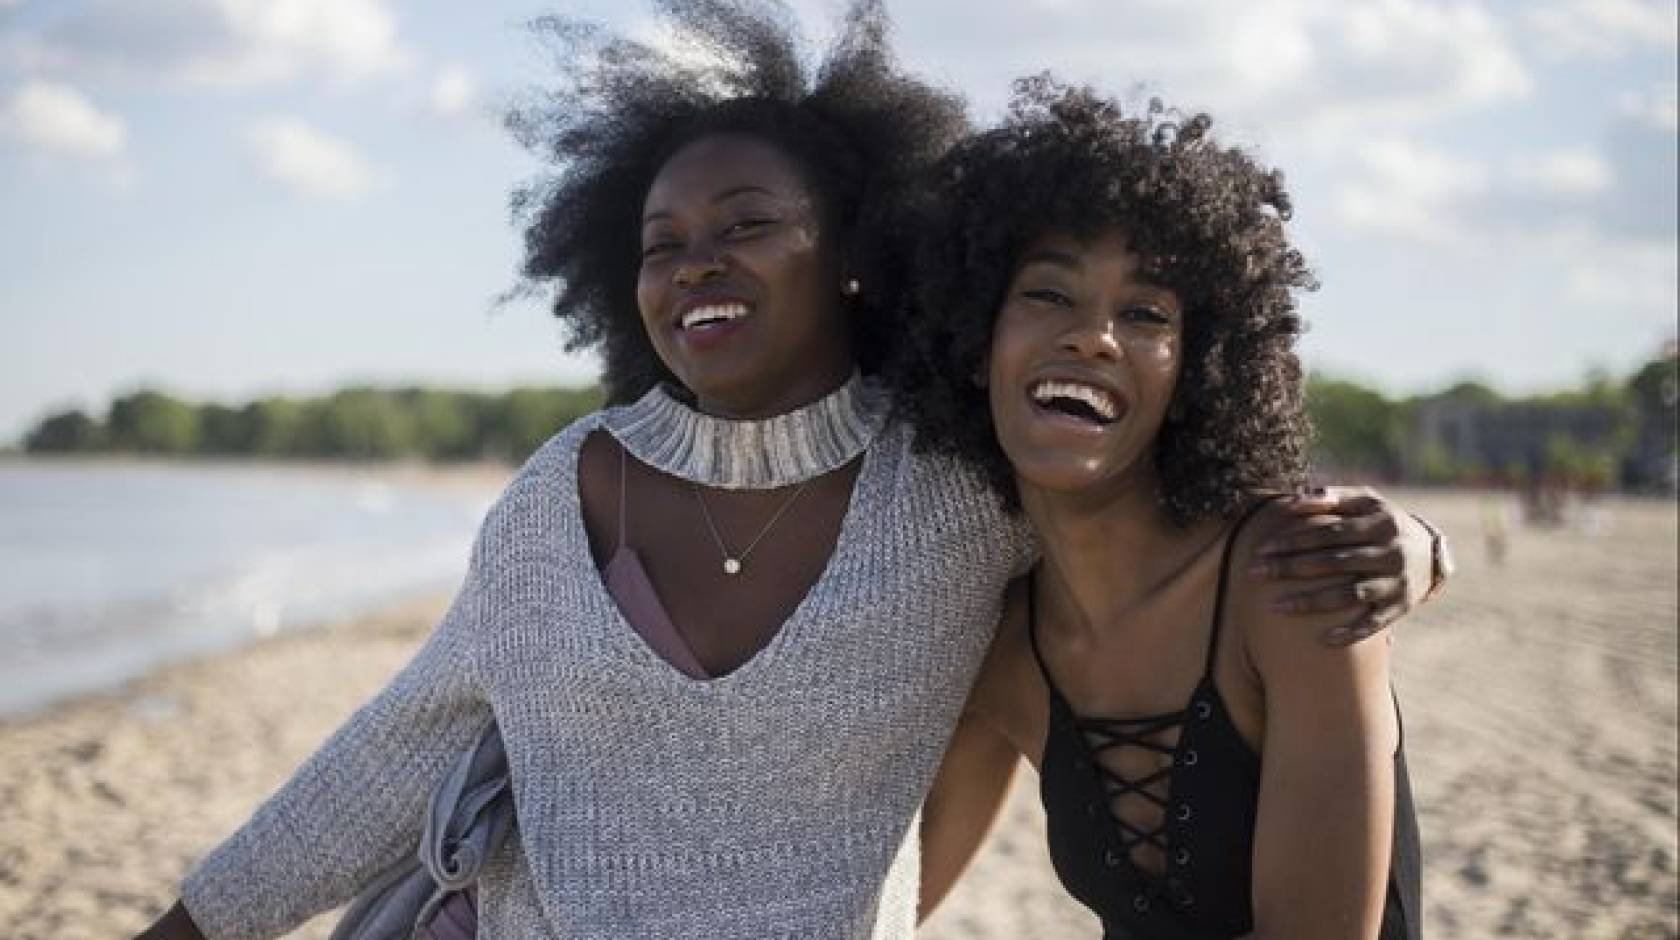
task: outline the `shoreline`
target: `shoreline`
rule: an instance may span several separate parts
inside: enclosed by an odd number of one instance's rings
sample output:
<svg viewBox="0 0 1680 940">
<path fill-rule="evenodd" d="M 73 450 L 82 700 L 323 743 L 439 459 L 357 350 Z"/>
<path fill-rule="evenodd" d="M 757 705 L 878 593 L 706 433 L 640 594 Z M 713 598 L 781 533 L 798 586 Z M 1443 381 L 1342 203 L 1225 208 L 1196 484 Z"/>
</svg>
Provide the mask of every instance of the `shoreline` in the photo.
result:
<svg viewBox="0 0 1680 940">
<path fill-rule="evenodd" d="M 454 462 L 434 462 L 416 459 L 369 461 L 221 456 L 193 456 L 179 457 L 136 454 L 44 454 L 0 453 L 0 467 L 103 469 L 176 469 L 213 472 L 230 471 L 271 472 L 309 477 L 342 478 L 473 489 L 501 489 L 518 469 L 517 465 L 494 460 L 477 459 Z"/>
<path fill-rule="evenodd" d="M 7 825 L 0 826 L 0 924 L 8 925 L 7 940 L 91 940 L 136 934 L 175 900 L 177 881 L 195 860 L 229 834 L 342 720 L 390 678 L 448 606 L 449 596 L 436 594 L 408 599 L 373 612 L 169 664 L 119 686 L 48 706 L 26 716 L 0 719 L 0 806 L 6 806 Z M 291 937 L 325 940 L 332 919 L 324 916 Z"/>
</svg>

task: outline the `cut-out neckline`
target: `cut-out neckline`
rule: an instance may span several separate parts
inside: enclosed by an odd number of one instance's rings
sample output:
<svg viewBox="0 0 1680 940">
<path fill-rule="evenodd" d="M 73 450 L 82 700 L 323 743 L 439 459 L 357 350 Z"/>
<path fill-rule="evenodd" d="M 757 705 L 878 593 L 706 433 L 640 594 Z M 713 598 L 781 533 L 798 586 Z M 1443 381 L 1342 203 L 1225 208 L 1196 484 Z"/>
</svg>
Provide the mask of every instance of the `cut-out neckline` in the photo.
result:
<svg viewBox="0 0 1680 940">
<path fill-rule="evenodd" d="M 611 631 L 613 641 L 627 657 L 664 675 L 670 682 L 696 689 L 723 690 L 749 683 L 775 660 L 782 649 L 799 640 L 809 618 L 813 598 L 843 565 L 849 564 L 857 549 L 858 520 L 866 513 L 877 511 L 878 487 L 868 482 L 879 452 L 880 435 L 861 453 L 861 462 L 850 488 L 833 547 L 816 577 L 808 585 L 789 614 L 778 623 L 765 642 L 731 670 L 701 677 L 691 676 L 651 646 L 619 606 L 604 581 L 604 568 L 597 568 L 589 551 L 567 551 L 563 553 L 572 564 L 587 565 L 596 576 L 584 580 L 595 601 L 608 607 L 618 629 Z M 575 483 L 570 489 L 570 526 L 567 537 L 587 546 L 588 535 L 584 524 L 580 492 L 576 484 L 582 446 L 598 430 L 617 443 L 610 429 L 598 416 L 594 426 L 580 436 L 571 450 L 568 470 Z M 657 597 L 657 585 L 649 584 Z"/>
</svg>

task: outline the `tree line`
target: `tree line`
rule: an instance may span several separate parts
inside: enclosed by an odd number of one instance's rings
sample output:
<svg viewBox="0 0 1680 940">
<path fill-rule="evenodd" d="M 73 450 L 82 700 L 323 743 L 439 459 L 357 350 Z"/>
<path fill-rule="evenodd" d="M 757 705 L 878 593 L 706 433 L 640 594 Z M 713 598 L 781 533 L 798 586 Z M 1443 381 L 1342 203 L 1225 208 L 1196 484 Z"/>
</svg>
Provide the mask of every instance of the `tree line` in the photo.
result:
<svg viewBox="0 0 1680 940">
<path fill-rule="evenodd" d="M 1315 374 L 1307 382 L 1307 406 L 1315 428 L 1314 465 L 1322 473 L 1348 478 L 1411 482 L 1521 484 L 1547 477 L 1601 486 L 1673 486 L 1662 477 L 1674 463 L 1677 385 L 1675 357 L 1667 351 L 1624 379 L 1594 376 L 1578 389 L 1512 399 L 1478 382 L 1463 382 L 1431 395 L 1395 399 L 1351 379 Z M 371 460 L 405 459 L 521 461 L 553 433 L 601 405 L 600 389 L 527 387 L 493 393 L 413 387 L 393 389 L 357 386 L 319 397 L 263 397 L 238 406 L 187 401 L 153 388 L 117 397 L 102 416 L 71 408 L 46 416 L 25 435 L 24 450 L 36 454 L 105 454 Z M 1454 422 L 1475 432 L 1473 441 Z"/>
<path fill-rule="evenodd" d="M 518 388 L 499 394 L 415 387 L 401 388 L 350 387 L 322 397 L 263 397 L 238 406 L 187 401 L 156 389 L 144 389 L 116 398 L 102 417 L 73 408 L 47 415 L 24 436 L 24 451 L 36 454 L 127 454 L 304 459 L 460 461 L 482 459 L 521 461 L 558 429 L 599 407 L 602 395 L 597 388 Z"/>
<path fill-rule="evenodd" d="M 1677 462 L 1676 447 L 1680 374 L 1672 346 L 1623 379 L 1600 373 L 1592 375 L 1578 388 L 1511 398 L 1480 382 L 1464 381 L 1432 394 L 1393 399 L 1355 381 L 1324 375 L 1310 376 L 1307 387 L 1308 409 L 1315 428 L 1315 465 L 1321 472 L 1397 482 L 1510 486 L 1545 484 L 1674 491 Z"/>
</svg>

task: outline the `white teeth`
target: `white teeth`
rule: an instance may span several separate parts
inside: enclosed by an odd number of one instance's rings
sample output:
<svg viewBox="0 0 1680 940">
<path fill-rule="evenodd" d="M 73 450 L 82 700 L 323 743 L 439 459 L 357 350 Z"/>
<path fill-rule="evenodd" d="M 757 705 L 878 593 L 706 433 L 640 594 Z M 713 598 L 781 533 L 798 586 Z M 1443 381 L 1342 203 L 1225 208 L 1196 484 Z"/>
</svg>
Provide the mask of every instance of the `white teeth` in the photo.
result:
<svg viewBox="0 0 1680 940">
<path fill-rule="evenodd" d="M 1083 402 L 1106 421 L 1113 421 L 1118 416 L 1118 406 L 1112 395 L 1106 390 L 1086 384 L 1051 380 L 1043 380 L 1032 386 L 1031 395 L 1036 402 L 1044 403 L 1057 398 L 1071 399 Z"/>
<path fill-rule="evenodd" d="M 745 304 L 732 304 L 710 305 L 691 309 L 681 316 L 680 327 L 684 329 L 737 319 L 746 316 L 748 311 Z"/>
</svg>

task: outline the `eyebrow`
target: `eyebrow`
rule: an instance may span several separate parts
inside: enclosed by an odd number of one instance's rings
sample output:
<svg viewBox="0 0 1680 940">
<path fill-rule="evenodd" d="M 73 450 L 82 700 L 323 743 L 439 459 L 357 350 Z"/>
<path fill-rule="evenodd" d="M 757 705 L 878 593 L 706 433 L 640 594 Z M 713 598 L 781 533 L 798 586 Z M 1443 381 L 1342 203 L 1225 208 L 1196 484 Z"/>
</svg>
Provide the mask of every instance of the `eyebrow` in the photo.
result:
<svg viewBox="0 0 1680 940">
<path fill-rule="evenodd" d="M 1023 268 L 1033 264 L 1048 264 L 1075 270 L 1081 269 L 1082 265 L 1077 257 L 1065 252 L 1053 250 L 1040 250 L 1026 256 L 1022 259 L 1019 266 Z"/>
<path fill-rule="evenodd" d="M 710 203 L 716 205 L 741 195 L 750 194 L 758 194 L 768 196 L 776 196 L 774 192 L 767 188 L 756 184 L 742 184 L 722 191 L 714 195 Z M 642 224 L 661 219 L 670 218 L 672 213 L 666 210 L 657 210 L 643 215 Z"/>
</svg>

